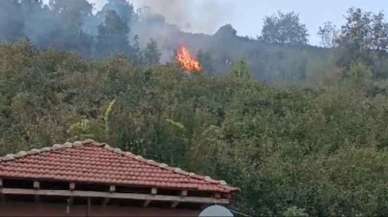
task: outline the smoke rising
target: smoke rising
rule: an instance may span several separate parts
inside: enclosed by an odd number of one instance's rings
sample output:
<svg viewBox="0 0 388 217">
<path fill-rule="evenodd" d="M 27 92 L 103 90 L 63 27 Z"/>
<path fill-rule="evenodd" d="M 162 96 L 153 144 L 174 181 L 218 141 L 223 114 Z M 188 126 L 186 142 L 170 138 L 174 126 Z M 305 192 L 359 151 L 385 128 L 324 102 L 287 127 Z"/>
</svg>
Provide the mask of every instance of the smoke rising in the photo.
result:
<svg viewBox="0 0 388 217">
<path fill-rule="evenodd" d="M 225 4 L 221 1 L 215 0 L 210 1 L 208 0 L 189 0 L 191 1 L 180 0 L 129 0 L 135 7 L 140 8 L 148 7 L 152 13 L 163 15 L 168 23 L 173 24 L 185 31 L 199 33 L 212 33 L 223 24 L 224 24 L 228 17 L 233 15 L 233 4 Z"/>
<path fill-rule="evenodd" d="M 177 48 L 181 45 L 186 45 L 197 58 L 203 67 L 204 71 L 214 74 L 223 73 L 231 71 L 233 63 L 237 63 L 242 59 L 246 60 L 252 70 L 257 73 L 254 77 L 267 81 L 282 79 L 299 79 L 308 74 L 310 68 L 308 59 L 321 59 L 320 53 L 313 51 L 296 56 L 297 50 L 268 45 L 259 40 L 238 36 L 235 29 L 230 25 L 221 26 L 229 18 L 226 16 L 233 16 L 233 3 L 226 3 L 221 0 L 50 0 L 0 0 L 0 42 L 12 42 L 22 39 L 27 39 L 35 46 L 42 49 L 53 49 L 73 52 L 87 58 L 105 58 L 117 55 L 123 55 L 140 66 L 147 66 L 155 64 L 175 61 Z M 154 46 L 149 49 L 150 40 L 155 41 Z"/>
</svg>

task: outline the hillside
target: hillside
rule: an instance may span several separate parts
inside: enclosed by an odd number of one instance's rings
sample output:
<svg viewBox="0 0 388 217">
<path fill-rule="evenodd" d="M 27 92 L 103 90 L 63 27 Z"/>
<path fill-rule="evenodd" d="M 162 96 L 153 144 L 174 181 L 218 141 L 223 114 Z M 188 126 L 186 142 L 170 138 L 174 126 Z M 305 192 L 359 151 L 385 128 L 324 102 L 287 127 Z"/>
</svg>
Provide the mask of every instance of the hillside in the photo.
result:
<svg viewBox="0 0 388 217">
<path fill-rule="evenodd" d="M 256 79 L 268 82 L 288 82 L 295 83 L 306 80 L 316 81 L 323 73 L 321 69 L 334 67 L 330 50 L 306 45 L 281 45 L 270 44 L 257 39 L 253 39 L 237 36 L 236 32 L 231 25 L 225 25 L 212 35 L 185 33 L 175 26 L 168 24 L 162 16 L 135 10 L 127 1 L 111 1 L 99 12 L 92 14 L 92 5 L 85 1 L 53 1 L 46 5 L 39 1 L 26 1 L 6 0 L 0 2 L 0 12 L 3 18 L 0 24 L 0 41 L 8 43 L 23 40 L 27 40 L 40 49 L 53 49 L 75 53 L 89 59 L 98 59 L 120 55 L 126 56 L 134 63 L 138 65 L 151 65 L 159 63 L 175 63 L 175 52 L 179 45 L 184 44 L 199 58 L 208 74 L 220 74 L 231 71 L 233 65 L 243 59 L 247 62 Z M 155 46 L 147 50 L 151 40 L 155 41 Z"/>
<path fill-rule="evenodd" d="M 226 25 L 220 28 L 214 35 L 196 34 L 181 32 L 174 27 L 169 25 L 147 25 L 147 30 L 142 30 L 136 29 L 135 33 L 139 35 L 145 42 L 152 39 L 152 36 L 158 35 L 157 41 L 163 54 L 162 59 L 163 62 L 169 62 L 174 60 L 175 51 L 178 46 L 182 44 L 186 45 L 195 53 L 200 53 L 199 57 L 207 72 L 214 74 L 222 74 L 232 70 L 232 65 L 243 59 L 247 62 L 256 79 L 271 82 L 288 82 L 293 83 L 307 80 L 316 82 L 324 72 L 320 69 L 334 68 L 335 64 L 332 59 L 333 57 L 333 50 L 305 45 L 307 46 L 289 46 L 268 44 L 258 40 L 237 36 L 235 31 L 231 25 Z"/>
<path fill-rule="evenodd" d="M 110 0 L 100 11 L 93 11 L 93 5 L 85 0 L 50 1 L 46 4 L 41 1 L 2 0 L 0 6 L 0 155 L 72 141 L 90 139 L 115 145 L 123 150 L 199 174 L 206 174 L 241 188 L 234 209 L 252 216 L 322 217 L 331 216 L 388 216 L 387 172 L 388 166 L 388 26 L 383 13 L 374 13 L 351 7 L 345 15 L 345 24 L 338 29 L 326 23 L 320 32 L 326 48 L 315 47 L 308 44 L 307 29 L 294 12 L 276 14 L 264 20 L 264 26 L 258 38 L 240 37 L 231 25 L 225 25 L 213 34 L 196 34 L 185 32 L 166 22 L 164 17 L 135 9 L 125 0 Z M 181 59 L 195 63 L 195 70 L 190 70 Z"/>
<path fill-rule="evenodd" d="M 52 51 L 41 51 L 25 43 L 7 45 L 0 45 L 0 153 L 8 153 L 88 138 L 107 142 L 134 153 L 202 174 L 207 174 L 241 188 L 236 208 L 252 215 L 279 216 L 286 210 L 295 206 L 312 216 L 323 216 L 336 215 L 353 216 L 360 213 L 366 216 L 383 216 L 388 214 L 386 191 L 388 158 L 387 149 L 388 121 L 386 117 L 388 97 L 386 83 L 348 79 L 317 88 L 275 88 L 251 79 L 241 78 L 229 73 L 215 77 L 204 75 L 187 75 L 174 65 L 157 66 L 147 69 L 142 69 L 130 64 L 126 58 L 116 58 L 90 62 L 72 54 Z"/>
</svg>

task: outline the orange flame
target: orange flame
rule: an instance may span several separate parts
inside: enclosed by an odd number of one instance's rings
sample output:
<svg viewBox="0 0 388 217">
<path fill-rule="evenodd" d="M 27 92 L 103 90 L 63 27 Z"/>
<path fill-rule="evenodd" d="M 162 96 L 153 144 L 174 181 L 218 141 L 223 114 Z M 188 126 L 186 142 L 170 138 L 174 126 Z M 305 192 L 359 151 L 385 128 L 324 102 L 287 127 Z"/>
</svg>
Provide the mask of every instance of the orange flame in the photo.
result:
<svg viewBox="0 0 388 217">
<path fill-rule="evenodd" d="M 201 65 L 185 46 L 180 46 L 177 51 L 177 57 L 176 55 L 177 62 L 181 65 L 183 69 L 189 72 L 198 72 L 202 71 L 202 67 Z"/>
</svg>

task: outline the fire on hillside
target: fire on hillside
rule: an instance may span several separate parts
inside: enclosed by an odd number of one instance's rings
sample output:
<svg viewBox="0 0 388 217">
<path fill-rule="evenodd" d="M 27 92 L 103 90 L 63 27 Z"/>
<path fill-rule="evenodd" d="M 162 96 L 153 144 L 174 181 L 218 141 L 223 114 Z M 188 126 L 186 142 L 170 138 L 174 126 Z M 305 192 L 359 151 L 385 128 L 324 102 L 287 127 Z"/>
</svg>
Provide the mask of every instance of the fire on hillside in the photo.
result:
<svg viewBox="0 0 388 217">
<path fill-rule="evenodd" d="M 191 54 L 188 48 L 182 45 L 177 50 L 177 54 L 176 59 L 179 65 L 186 71 L 190 73 L 197 73 L 202 71 L 202 67 L 198 60 Z"/>
</svg>

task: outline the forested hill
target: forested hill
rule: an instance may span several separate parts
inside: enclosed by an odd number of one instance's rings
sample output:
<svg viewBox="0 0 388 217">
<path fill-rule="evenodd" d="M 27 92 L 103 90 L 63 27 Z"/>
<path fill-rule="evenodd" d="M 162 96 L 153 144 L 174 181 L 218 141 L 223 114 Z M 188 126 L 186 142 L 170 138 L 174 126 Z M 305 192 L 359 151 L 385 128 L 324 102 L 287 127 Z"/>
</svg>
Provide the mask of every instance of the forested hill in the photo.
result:
<svg viewBox="0 0 388 217">
<path fill-rule="evenodd" d="M 308 45 L 294 45 L 272 44 L 260 40 L 243 37 L 238 36 L 236 30 L 230 25 L 225 25 L 212 35 L 185 33 L 185 32 L 169 30 L 170 26 L 166 26 L 164 30 L 170 33 L 164 38 L 160 38 L 159 48 L 163 51 L 162 62 L 166 62 L 174 60 L 175 49 L 182 44 L 187 45 L 192 51 L 196 53 L 206 72 L 214 74 L 222 74 L 232 71 L 233 65 L 242 60 L 247 63 L 255 78 L 259 80 L 273 82 L 288 82 L 292 83 L 307 80 L 314 82 L 320 79 L 318 77 L 324 73 L 321 69 L 325 69 L 336 66 L 333 60 L 334 54 L 333 49 L 327 48 L 321 48 Z M 159 25 L 154 31 L 161 31 Z M 148 33 L 153 32 L 152 28 L 147 30 Z M 144 35 L 154 35 L 157 33 L 152 33 Z"/>
<path fill-rule="evenodd" d="M 0 154 L 8 153 L 89 138 L 108 143 L 151 159 L 226 181 L 242 189 L 233 208 L 253 216 L 310 216 L 314 217 L 339 216 L 388 216 L 388 57 L 388 25 L 382 12 L 376 14 L 359 9 L 350 9 L 345 15 L 345 23 L 340 29 L 326 22 L 319 31 L 325 49 L 308 45 L 306 28 L 295 13 L 279 13 L 265 19 L 263 28 L 258 39 L 239 37 L 231 25 L 226 25 L 212 35 L 184 33 L 165 22 L 163 17 L 136 10 L 126 0 L 110 0 L 102 10 L 93 14 L 91 5 L 85 0 L 57 0 L 45 5 L 35 0 L 0 0 L 0 109 Z M 197 56 L 204 68 L 203 72 L 190 74 L 174 61 L 175 49 L 181 43 L 185 43 Z"/>
<path fill-rule="evenodd" d="M 233 64 L 245 59 L 255 78 L 265 81 L 298 81 L 308 79 L 315 81 L 321 72 L 320 68 L 327 68 L 332 66 L 329 49 L 317 48 L 307 45 L 303 39 L 298 39 L 300 43 L 286 43 L 247 38 L 238 36 L 232 26 L 228 25 L 223 26 L 213 35 L 185 33 L 175 26 L 168 24 L 162 16 L 150 13 L 147 9 L 136 10 L 125 0 L 110 0 L 98 13 L 93 13 L 93 7 L 85 0 L 50 1 L 45 5 L 42 1 L 28 0 L 23 1 L 15 0 L 1 0 L 0 5 L 0 41 L 11 42 L 26 39 L 39 49 L 52 49 L 77 53 L 83 57 L 97 59 L 120 55 L 127 56 L 131 61 L 140 65 L 151 65 L 175 61 L 175 51 L 179 45 L 184 44 L 188 46 L 191 51 L 197 55 L 207 73 L 220 74 L 231 71 Z M 286 19 L 296 19 L 294 15 Z"/>
<path fill-rule="evenodd" d="M 3 154 L 88 138 L 108 143 L 158 161 L 221 179 L 241 188 L 234 208 L 254 216 L 353 216 L 388 216 L 387 177 L 388 165 L 388 83 L 359 76 L 369 71 L 362 65 L 352 67 L 349 74 L 356 75 L 333 81 L 328 85 L 311 88 L 277 88 L 265 85 L 253 79 L 244 65 L 236 66 L 232 72 L 217 76 L 211 76 L 206 74 L 188 75 L 174 65 L 155 66 L 145 69 L 134 66 L 124 57 L 95 61 L 87 61 L 74 54 L 51 51 L 40 51 L 27 43 L 0 45 L 0 153 Z"/>
<path fill-rule="evenodd" d="M 384 51 L 387 46 L 387 26 L 382 13 L 375 14 L 357 9 L 350 9 L 345 16 L 344 24 L 340 29 L 330 23 L 323 24 L 319 32 L 323 48 L 314 47 L 308 44 L 308 32 L 305 25 L 300 22 L 299 15 L 292 12 L 286 13 L 281 12 L 265 18 L 263 28 L 256 39 L 238 36 L 236 30 L 230 25 L 225 25 L 212 35 L 185 33 L 175 26 L 167 23 L 163 16 L 152 13 L 146 8 L 136 10 L 127 0 L 109 0 L 101 10 L 93 13 L 93 6 L 86 0 L 70 0 L 56 1 L 52 0 L 45 4 L 40 0 L 1 0 L 0 5 L 0 41 L 7 43 L 26 40 L 39 49 L 52 49 L 75 53 L 87 59 L 102 59 L 119 55 L 127 57 L 129 61 L 138 66 L 148 67 L 162 63 L 175 62 L 175 53 L 179 45 L 186 45 L 197 56 L 204 68 L 204 73 L 211 74 L 224 74 L 233 70 L 234 65 L 244 63 L 256 79 L 272 83 L 291 84 L 318 84 L 324 79 L 331 79 L 334 75 L 326 73 L 328 68 L 332 72 L 348 68 L 356 61 L 372 67 L 377 77 L 387 77 L 387 59 Z M 359 23 L 354 27 L 352 23 Z"/>
</svg>

